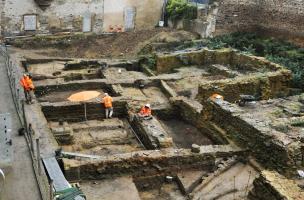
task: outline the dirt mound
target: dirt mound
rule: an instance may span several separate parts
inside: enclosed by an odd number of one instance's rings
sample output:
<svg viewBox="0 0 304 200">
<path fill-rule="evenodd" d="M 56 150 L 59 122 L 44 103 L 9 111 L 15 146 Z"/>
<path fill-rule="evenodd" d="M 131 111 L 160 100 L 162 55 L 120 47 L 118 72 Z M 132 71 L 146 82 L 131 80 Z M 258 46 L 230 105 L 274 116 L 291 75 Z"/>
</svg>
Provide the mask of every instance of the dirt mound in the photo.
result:
<svg viewBox="0 0 304 200">
<path fill-rule="evenodd" d="M 25 49 L 30 49 L 41 50 L 40 53 L 42 55 L 60 57 L 67 57 L 98 58 L 112 57 L 115 58 L 134 58 L 144 45 L 154 42 L 176 42 L 194 39 L 198 37 L 192 33 L 184 31 L 179 31 L 166 28 L 159 28 L 157 29 L 147 30 L 132 32 L 128 32 L 106 35 L 88 35 L 84 34 L 61 36 L 34 37 L 29 39 L 17 40 L 12 43 L 12 45 Z M 50 47 L 47 49 L 44 47 Z"/>
<path fill-rule="evenodd" d="M 169 43 L 172 42 L 179 42 L 193 40 L 198 39 L 199 37 L 198 35 L 190 32 L 184 31 L 178 31 L 174 32 L 162 32 L 154 36 L 150 41 L 151 42 Z"/>
</svg>

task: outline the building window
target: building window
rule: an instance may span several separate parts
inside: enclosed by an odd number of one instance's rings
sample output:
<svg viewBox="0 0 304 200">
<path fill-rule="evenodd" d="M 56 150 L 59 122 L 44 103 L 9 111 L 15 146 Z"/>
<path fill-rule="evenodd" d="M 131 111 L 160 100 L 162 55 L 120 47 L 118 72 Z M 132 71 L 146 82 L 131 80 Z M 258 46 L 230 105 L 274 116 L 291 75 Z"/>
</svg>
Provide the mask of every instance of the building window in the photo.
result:
<svg viewBox="0 0 304 200">
<path fill-rule="evenodd" d="M 37 15 L 24 15 L 23 19 L 24 25 L 24 30 L 27 31 L 36 31 L 37 27 Z"/>
</svg>

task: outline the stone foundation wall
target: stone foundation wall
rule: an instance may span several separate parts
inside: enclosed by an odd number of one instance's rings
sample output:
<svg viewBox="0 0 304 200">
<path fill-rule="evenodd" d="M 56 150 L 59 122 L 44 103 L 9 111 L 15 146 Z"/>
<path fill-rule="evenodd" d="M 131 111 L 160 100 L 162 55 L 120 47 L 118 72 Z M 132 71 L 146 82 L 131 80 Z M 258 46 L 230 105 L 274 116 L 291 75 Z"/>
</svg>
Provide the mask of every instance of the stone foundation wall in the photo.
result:
<svg viewBox="0 0 304 200">
<path fill-rule="evenodd" d="M 264 166 L 269 168 L 278 170 L 287 174 L 290 172 L 294 173 L 299 162 L 301 166 L 301 156 L 296 155 L 296 152 L 300 152 L 300 145 L 296 144 L 284 144 L 273 137 L 273 135 L 269 134 L 267 128 L 264 132 L 262 124 L 259 128 L 257 123 L 249 124 L 251 123 L 242 119 L 237 113 L 242 111 L 238 111 L 238 107 L 230 104 L 226 102 L 220 105 L 216 103 L 210 101 L 205 104 L 202 114 L 205 120 L 201 122 L 203 126 L 208 127 L 214 124 L 225 130 L 226 134 L 228 138 L 234 141 L 239 145 L 244 148 L 248 148 L 255 156 Z"/>
<path fill-rule="evenodd" d="M 105 92 L 107 92 L 112 95 L 112 88 L 111 86 L 107 84 L 105 79 L 98 79 L 100 80 L 88 81 L 89 80 L 81 81 L 72 81 L 60 84 L 56 84 L 48 83 L 46 86 L 44 81 L 40 84 L 41 83 L 35 82 L 35 93 L 37 97 L 40 97 L 47 94 L 54 92 L 59 92 L 75 90 L 86 90 L 91 89 L 89 90 L 101 89 Z"/>
<path fill-rule="evenodd" d="M 231 69 L 236 70 L 240 70 L 248 72 L 254 72 L 258 70 L 262 70 L 266 72 L 272 71 L 276 71 L 282 69 L 282 66 L 271 62 L 261 57 L 252 56 L 239 53 L 231 49 L 226 49 L 214 50 L 204 49 L 202 50 L 194 51 L 182 53 L 162 54 L 158 54 L 156 57 L 156 69 L 158 73 L 167 73 L 173 70 L 173 69 L 190 65 L 197 65 L 201 66 L 214 64 L 229 65 Z"/>
<path fill-rule="evenodd" d="M 95 161 L 86 161 L 88 162 L 67 159 L 63 159 L 65 175 L 68 180 L 93 179 L 99 179 L 127 174 L 131 174 L 134 176 L 153 175 L 166 172 L 169 173 L 176 173 L 179 169 L 196 168 L 208 170 L 213 169 L 215 162 L 215 152 L 201 153 L 191 153 L 190 150 L 182 149 L 176 150 L 171 148 L 166 150 L 148 151 L 142 151 L 111 156 Z M 222 154 L 226 156 L 231 155 L 230 151 Z"/>
<path fill-rule="evenodd" d="M 199 90 L 197 98 L 200 102 L 206 101 L 212 94 L 217 93 L 223 96 L 226 101 L 233 102 L 238 101 L 241 94 L 246 94 L 253 95 L 261 99 L 267 99 L 286 96 L 289 94 L 290 83 L 292 78 L 290 72 L 286 70 L 281 70 L 283 71 L 265 73 L 264 75 L 253 75 L 241 77 L 234 79 L 226 79 L 207 83 L 203 83 L 199 86 Z"/>
<path fill-rule="evenodd" d="M 263 58 L 241 54 L 230 49 L 214 50 L 202 49 L 204 50 L 182 53 L 178 53 L 166 55 L 160 54 L 157 57 L 157 64 L 156 68 L 158 73 L 167 73 L 178 67 L 195 66 L 199 66 L 208 69 L 208 65 L 217 64 L 228 66 L 229 70 L 239 71 L 247 74 L 242 74 L 233 79 L 228 77 L 225 79 L 206 82 L 206 80 L 200 84 L 197 99 L 201 102 L 207 100 L 212 94 L 217 93 L 223 95 L 226 100 L 230 102 L 238 100 L 240 94 L 247 94 L 256 95 L 263 99 L 267 99 L 279 96 L 285 96 L 289 94 L 289 89 L 291 82 L 292 76 L 290 71 L 277 64 L 271 62 Z"/>
<path fill-rule="evenodd" d="M 289 200 L 299 200 L 303 199 L 304 193 L 296 184 L 294 181 L 286 179 L 286 178 L 276 172 L 266 171 L 262 171 L 261 175 L 257 178 L 254 181 L 254 187 L 249 193 L 248 198 L 251 200 L 280 200 L 284 199 Z"/>
<path fill-rule="evenodd" d="M 57 120 L 62 119 L 65 121 L 72 122 L 83 121 L 84 119 L 84 104 L 78 103 L 65 102 L 62 102 L 58 103 L 41 103 L 42 111 L 48 121 L 59 121 Z M 87 104 L 86 102 L 87 114 L 87 120 L 104 119 L 105 117 L 105 113 L 104 106 L 100 103 L 88 102 Z M 126 117 L 127 113 L 126 103 L 125 101 L 121 101 L 117 100 L 114 96 L 113 101 L 113 109 L 114 107 L 113 117 Z"/>
</svg>

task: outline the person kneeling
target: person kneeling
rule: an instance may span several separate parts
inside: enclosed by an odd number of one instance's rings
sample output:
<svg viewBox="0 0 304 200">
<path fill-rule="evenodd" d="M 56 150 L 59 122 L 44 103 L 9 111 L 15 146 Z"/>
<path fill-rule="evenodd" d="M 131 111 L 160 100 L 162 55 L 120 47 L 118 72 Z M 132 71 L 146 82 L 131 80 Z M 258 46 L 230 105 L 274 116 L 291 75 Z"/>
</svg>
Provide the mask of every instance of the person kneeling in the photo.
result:
<svg viewBox="0 0 304 200">
<path fill-rule="evenodd" d="M 152 115 L 151 108 L 150 104 L 145 104 L 147 105 L 143 106 L 138 114 L 139 117 L 146 119 L 152 119 Z"/>
</svg>

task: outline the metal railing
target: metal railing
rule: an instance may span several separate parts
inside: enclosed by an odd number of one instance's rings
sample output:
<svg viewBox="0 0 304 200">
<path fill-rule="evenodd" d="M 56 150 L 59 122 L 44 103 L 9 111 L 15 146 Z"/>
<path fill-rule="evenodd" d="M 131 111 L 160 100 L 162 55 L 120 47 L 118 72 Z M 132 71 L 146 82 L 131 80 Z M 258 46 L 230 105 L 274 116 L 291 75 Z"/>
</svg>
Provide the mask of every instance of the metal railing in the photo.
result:
<svg viewBox="0 0 304 200">
<path fill-rule="evenodd" d="M 4 60 L 4 64 L 6 68 L 8 79 L 9 77 L 9 83 L 14 103 L 15 107 L 20 123 L 23 128 L 18 131 L 23 131 L 31 157 L 34 171 L 35 175 L 39 188 L 42 200 L 50 200 L 52 195 L 50 191 L 51 185 L 48 180 L 47 176 L 44 170 L 41 170 L 42 162 L 40 156 L 39 143 L 39 139 L 34 140 L 33 135 L 34 131 L 32 128 L 31 124 L 28 124 L 25 112 L 25 108 L 24 106 L 25 102 L 25 98 L 23 90 L 19 82 L 19 78 L 22 77 L 22 71 L 18 64 L 11 59 L 6 46 L 1 44 L 0 45 L 0 55 Z"/>
</svg>

